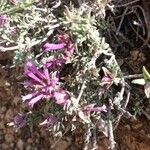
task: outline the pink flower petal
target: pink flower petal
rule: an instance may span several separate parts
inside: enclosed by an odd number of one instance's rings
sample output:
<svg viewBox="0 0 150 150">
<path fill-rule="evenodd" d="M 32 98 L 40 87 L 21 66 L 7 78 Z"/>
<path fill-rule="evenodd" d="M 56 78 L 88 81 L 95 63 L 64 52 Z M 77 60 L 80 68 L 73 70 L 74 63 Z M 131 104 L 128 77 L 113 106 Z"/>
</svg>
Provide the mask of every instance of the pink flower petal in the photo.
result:
<svg viewBox="0 0 150 150">
<path fill-rule="evenodd" d="M 55 91 L 53 94 L 54 99 L 55 99 L 57 104 L 64 105 L 68 102 L 69 98 L 69 95 L 67 94 L 68 93 L 63 90 L 59 90 L 61 91 Z"/>
<path fill-rule="evenodd" d="M 95 112 L 103 112 L 101 111 L 106 112 L 107 112 L 107 108 L 104 104 L 102 107 L 90 107 L 90 105 L 86 106 L 84 109 L 84 111 Z"/>
<path fill-rule="evenodd" d="M 50 85 L 50 78 L 48 69 L 45 67 L 44 68 L 44 72 L 47 82 L 48 85 Z"/>
<path fill-rule="evenodd" d="M 43 47 L 45 52 L 51 51 L 54 50 L 59 50 L 64 48 L 65 46 L 65 44 L 64 43 L 60 44 L 46 43 Z"/>
<path fill-rule="evenodd" d="M 50 68 L 51 69 L 58 69 L 65 63 L 65 59 L 61 58 L 53 58 L 53 59 L 46 63 L 46 67 Z"/>
<path fill-rule="evenodd" d="M 57 118 L 52 115 L 51 115 L 41 123 L 39 124 L 42 125 L 46 125 L 47 127 L 52 125 L 56 123 L 57 122 Z"/>
<path fill-rule="evenodd" d="M 30 100 L 29 105 L 29 106 L 33 107 L 35 103 L 36 103 L 43 98 L 43 94 L 41 94 L 37 96 Z"/>
<path fill-rule="evenodd" d="M 26 96 L 22 96 L 23 103 L 24 102 L 27 100 L 31 99 L 31 98 L 36 96 L 37 95 L 37 91 L 36 93 L 27 94 Z"/>
<path fill-rule="evenodd" d="M 32 72 L 38 76 L 39 78 L 44 79 L 45 79 L 44 75 L 40 72 L 34 64 L 30 61 L 28 61 L 25 66 L 25 74 L 31 71 Z"/>
<path fill-rule="evenodd" d="M 10 19 L 6 16 L 8 15 L 0 15 L 0 27 L 4 27 L 9 25 Z"/>
<path fill-rule="evenodd" d="M 22 96 L 22 98 L 23 102 L 32 98 L 33 96 L 33 94 L 29 94 L 25 96 Z"/>
<path fill-rule="evenodd" d="M 43 85 L 45 85 L 45 83 L 31 72 L 29 72 L 25 75 L 29 76 L 29 77 Z"/>
</svg>

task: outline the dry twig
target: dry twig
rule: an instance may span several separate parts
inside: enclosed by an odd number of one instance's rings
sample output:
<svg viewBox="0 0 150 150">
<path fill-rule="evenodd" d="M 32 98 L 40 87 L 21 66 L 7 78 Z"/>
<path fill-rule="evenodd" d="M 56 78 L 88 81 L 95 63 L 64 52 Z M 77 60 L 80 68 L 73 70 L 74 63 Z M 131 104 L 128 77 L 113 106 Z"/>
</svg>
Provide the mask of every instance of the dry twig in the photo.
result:
<svg viewBox="0 0 150 150">
<path fill-rule="evenodd" d="M 135 3 L 141 0 L 135 0 L 121 5 L 114 6 L 115 8 L 126 7 Z"/>
<path fill-rule="evenodd" d="M 87 124 L 86 127 L 86 131 L 84 137 L 84 146 L 83 150 L 88 150 L 88 146 L 90 142 L 91 132 L 91 128 L 90 124 Z"/>
</svg>

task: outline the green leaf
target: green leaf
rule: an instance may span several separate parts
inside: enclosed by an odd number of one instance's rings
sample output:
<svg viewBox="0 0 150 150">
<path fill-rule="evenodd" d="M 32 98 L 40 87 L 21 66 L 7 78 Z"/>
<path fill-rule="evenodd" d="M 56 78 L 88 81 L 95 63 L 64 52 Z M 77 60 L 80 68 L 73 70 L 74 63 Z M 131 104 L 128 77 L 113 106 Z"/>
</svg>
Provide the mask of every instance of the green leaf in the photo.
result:
<svg viewBox="0 0 150 150">
<path fill-rule="evenodd" d="M 150 81 L 150 74 L 145 67 L 144 65 L 143 67 L 143 74 L 145 81 L 148 80 Z"/>
<path fill-rule="evenodd" d="M 143 79 L 135 79 L 134 81 L 133 79 L 131 83 L 135 84 L 144 85 L 145 85 L 145 80 Z"/>
</svg>

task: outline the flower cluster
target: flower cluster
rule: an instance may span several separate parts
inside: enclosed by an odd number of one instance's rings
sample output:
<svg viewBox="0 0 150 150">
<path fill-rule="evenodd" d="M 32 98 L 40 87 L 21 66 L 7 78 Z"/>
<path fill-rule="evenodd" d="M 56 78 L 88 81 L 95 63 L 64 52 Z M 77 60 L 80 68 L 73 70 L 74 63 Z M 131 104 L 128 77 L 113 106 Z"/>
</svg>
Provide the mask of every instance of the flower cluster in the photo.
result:
<svg viewBox="0 0 150 150">
<path fill-rule="evenodd" d="M 69 102 L 69 95 L 68 91 L 64 90 L 61 88 L 61 84 L 59 81 L 59 75 L 58 77 L 59 72 L 59 68 L 61 68 L 71 56 L 75 50 L 74 45 L 68 36 L 61 35 L 62 36 L 59 36 L 58 41 L 61 43 L 57 44 L 47 43 L 43 46 L 44 50 L 44 52 L 49 52 L 49 51 L 53 52 L 54 51 L 58 52 L 59 50 L 62 51 L 63 57 L 60 56 L 59 58 L 53 58 L 49 61 L 45 63 L 42 69 L 40 70 L 30 61 L 27 62 L 25 66 L 25 76 L 26 76 L 30 79 L 25 83 L 24 84 L 26 88 L 31 88 L 33 92 L 27 95 L 22 97 L 23 102 L 27 101 L 29 105 L 29 106 L 33 107 L 35 103 L 36 103 L 43 99 L 54 99 L 57 104 L 64 105 Z"/>
<path fill-rule="evenodd" d="M 68 114 L 72 114 L 72 109 L 73 111 L 74 117 L 75 119 L 77 115 L 83 122 L 88 123 L 90 123 L 90 114 L 94 112 L 95 113 L 106 112 L 107 110 L 105 105 L 101 106 L 103 107 L 98 106 L 97 107 L 95 103 L 85 106 L 87 105 L 79 105 L 75 108 L 74 105 L 73 99 L 75 100 L 77 99 L 71 96 L 73 96 L 68 90 L 63 87 L 63 83 L 59 80 L 60 78 L 60 72 L 62 67 L 69 62 L 70 63 L 72 57 L 75 51 L 75 46 L 71 39 L 68 35 L 64 34 L 66 35 L 59 35 L 58 38 L 58 43 L 48 43 L 44 44 L 43 49 L 44 53 L 50 52 L 50 54 L 49 58 L 45 59 L 43 59 L 47 61 L 43 61 L 43 65 L 42 67 L 38 67 L 31 61 L 33 60 L 28 60 L 24 68 L 24 74 L 27 78 L 27 80 L 24 84 L 25 88 L 30 91 L 30 93 L 22 97 L 23 102 L 27 103 L 30 107 L 31 108 L 33 108 L 36 104 L 46 100 L 48 101 L 52 101 L 57 105 L 62 106 L 64 112 L 65 109 L 68 113 Z M 48 115 L 44 121 L 39 124 L 45 126 L 50 127 L 57 123 L 59 119 L 55 116 L 55 112 L 46 112 Z M 24 125 L 24 120 L 19 119 L 20 121 L 17 126 L 22 126 L 23 123 Z M 73 118 L 72 121 L 74 120 Z"/>
<path fill-rule="evenodd" d="M 27 61 L 24 68 L 24 73 L 27 78 L 27 80 L 24 84 L 25 88 L 30 89 L 31 93 L 21 97 L 24 103 L 25 102 L 32 108 L 33 108 L 35 104 L 40 102 L 44 100 L 53 101 L 57 104 L 64 107 L 65 109 L 65 106 L 69 106 L 70 102 L 70 95 L 68 91 L 62 87 L 62 83 L 59 80 L 59 72 L 61 68 L 70 58 L 74 51 L 75 50 L 74 45 L 68 36 L 60 35 L 62 36 L 58 36 L 58 44 L 48 43 L 46 43 L 43 47 L 44 52 L 52 52 L 56 53 L 57 52 L 62 54 L 57 56 L 58 57 L 51 57 L 48 61 L 43 64 L 43 67 L 39 68 L 30 60 Z M 57 119 L 52 115 L 50 115 L 39 125 L 44 125 L 49 126 L 56 122 Z"/>
<path fill-rule="evenodd" d="M 4 27 L 8 26 L 10 21 L 7 15 L 0 15 L 0 27 Z"/>
<path fill-rule="evenodd" d="M 47 63 L 46 61 L 46 67 L 50 69 L 51 70 L 58 70 L 63 66 L 61 65 L 65 64 L 65 60 L 62 58 L 54 58 L 50 59 Z"/>
<path fill-rule="evenodd" d="M 8 123 L 9 126 L 13 126 L 17 129 L 19 129 L 25 126 L 26 126 L 27 122 L 27 118 L 26 115 L 18 113 L 15 117 L 14 116 L 13 122 Z"/>
<path fill-rule="evenodd" d="M 61 88 L 61 84 L 58 77 L 57 72 L 49 72 L 48 68 L 45 65 L 40 71 L 30 60 L 25 66 L 25 75 L 29 78 L 27 82 L 24 83 L 24 84 L 26 88 L 30 88 L 33 92 L 22 97 L 22 99 L 25 103 L 27 101 L 29 105 L 29 106 L 33 107 L 34 105 L 35 104 L 41 100 L 46 99 L 50 100 L 51 99 L 55 100 L 56 103 L 61 105 L 65 105 L 69 99 L 69 94 L 62 89 Z M 59 93 L 61 96 L 61 98 L 59 98 Z"/>
<path fill-rule="evenodd" d="M 43 47 L 45 52 L 63 52 L 63 59 L 67 61 L 70 60 L 71 55 L 74 53 L 75 49 L 75 47 L 70 37 L 66 34 L 62 35 L 59 35 L 58 38 L 58 42 L 60 43 L 56 44 L 50 43 L 46 43 Z"/>
</svg>

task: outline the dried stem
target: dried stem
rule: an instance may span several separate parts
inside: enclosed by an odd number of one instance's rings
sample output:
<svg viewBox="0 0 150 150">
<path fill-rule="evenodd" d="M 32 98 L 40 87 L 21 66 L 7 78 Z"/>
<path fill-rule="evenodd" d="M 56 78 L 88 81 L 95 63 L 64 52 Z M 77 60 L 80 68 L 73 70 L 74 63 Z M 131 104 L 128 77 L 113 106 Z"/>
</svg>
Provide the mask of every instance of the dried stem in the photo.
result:
<svg viewBox="0 0 150 150">
<path fill-rule="evenodd" d="M 135 0 L 121 5 L 114 6 L 115 8 L 126 7 L 135 3 L 141 0 Z"/>
<path fill-rule="evenodd" d="M 123 15 L 120 22 L 116 32 L 117 36 L 120 29 L 124 19 L 124 17 L 128 10 L 128 6 L 123 13 Z"/>
<path fill-rule="evenodd" d="M 149 46 L 148 42 L 150 34 L 149 29 L 147 35 L 148 35 L 146 40 L 142 39 L 144 38 L 138 34 L 138 33 L 131 24 L 129 21 L 129 23 L 130 25 L 133 30 L 141 40 L 143 40 L 144 43 L 143 44 L 141 47 L 142 47 L 147 44 Z M 135 6 L 133 6 L 132 9 L 134 9 L 139 8 L 141 11 L 143 15 L 144 19 L 147 29 L 149 28 L 147 18 L 146 20 L 146 15 L 144 10 L 141 6 L 137 5 Z"/>
<path fill-rule="evenodd" d="M 127 114 L 125 115 L 129 117 L 127 118 L 133 118 L 133 117 L 129 112 L 125 111 L 126 108 L 128 104 L 130 97 L 130 91 L 128 90 L 129 91 L 125 91 L 127 92 L 127 96 L 124 104 L 122 108 L 120 106 L 116 105 L 116 107 L 118 110 L 119 112 L 120 110 L 120 113 L 116 119 L 115 124 L 114 131 L 116 129 L 119 124 L 121 118 L 123 114 Z M 135 118 L 134 117 L 134 119 L 135 119 Z"/>
<path fill-rule="evenodd" d="M 126 81 L 122 80 L 122 87 L 120 91 L 120 93 L 119 91 L 114 99 L 114 102 L 112 102 L 116 105 L 120 106 L 120 104 L 123 99 L 123 97 L 125 89 L 125 82 Z"/>
<path fill-rule="evenodd" d="M 91 150 L 95 150 L 98 149 L 97 141 L 96 130 L 94 127 L 93 132 L 93 144 L 91 145 L 93 145 Z"/>
<path fill-rule="evenodd" d="M 111 119 L 111 105 L 108 112 L 108 133 L 110 145 L 110 148 L 111 150 L 115 150 L 115 145 L 116 143 L 114 139 L 113 128 L 113 127 Z"/>
<path fill-rule="evenodd" d="M 136 74 L 132 75 L 128 75 L 124 76 L 124 79 L 130 79 L 139 78 L 143 78 L 143 74 Z"/>
<path fill-rule="evenodd" d="M 90 124 L 87 124 L 86 129 L 86 131 L 84 137 L 84 146 L 83 150 L 88 150 L 88 146 L 90 142 L 91 133 L 91 129 Z"/>
<path fill-rule="evenodd" d="M 144 114 L 150 121 L 150 114 L 149 114 L 145 111 L 143 109 L 141 110 L 142 114 Z"/>
<path fill-rule="evenodd" d="M 86 88 L 85 83 L 86 85 L 86 80 L 84 80 L 81 87 L 80 92 L 76 100 L 76 105 L 77 107 L 81 98 L 85 88 Z"/>
<path fill-rule="evenodd" d="M 54 148 L 57 144 L 62 138 L 70 129 L 71 128 L 70 125 L 70 123 L 66 128 L 66 129 L 62 136 L 58 137 L 58 138 L 55 142 L 51 147 L 52 148 Z"/>
</svg>

